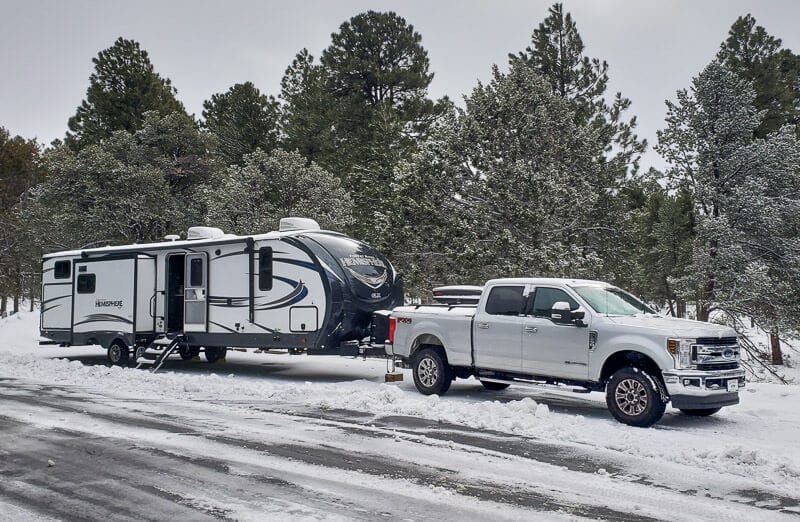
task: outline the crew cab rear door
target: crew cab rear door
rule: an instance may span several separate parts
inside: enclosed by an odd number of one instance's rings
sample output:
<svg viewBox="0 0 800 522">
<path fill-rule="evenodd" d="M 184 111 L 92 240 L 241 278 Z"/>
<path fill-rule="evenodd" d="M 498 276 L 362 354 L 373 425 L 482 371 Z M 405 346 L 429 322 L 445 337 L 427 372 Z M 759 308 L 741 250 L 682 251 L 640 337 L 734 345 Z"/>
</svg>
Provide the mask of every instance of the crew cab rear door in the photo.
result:
<svg viewBox="0 0 800 522">
<path fill-rule="evenodd" d="M 475 364 L 476 368 L 519 372 L 522 367 L 522 340 L 523 316 L 527 299 L 524 285 L 498 285 L 490 288 L 484 305 L 480 306 L 476 314 L 473 326 L 473 339 L 475 350 Z"/>
<path fill-rule="evenodd" d="M 589 336 L 589 328 L 585 326 L 577 326 L 573 323 L 569 324 L 561 324 L 553 320 L 551 316 L 553 305 L 558 302 L 568 302 L 572 311 L 579 307 L 578 302 L 563 289 L 549 286 L 537 286 L 534 291 L 532 305 L 524 322 L 522 339 L 523 351 L 523 372 L 536 375 L 558 377 L 579 380 L 588 380 Z"/>
</svg>

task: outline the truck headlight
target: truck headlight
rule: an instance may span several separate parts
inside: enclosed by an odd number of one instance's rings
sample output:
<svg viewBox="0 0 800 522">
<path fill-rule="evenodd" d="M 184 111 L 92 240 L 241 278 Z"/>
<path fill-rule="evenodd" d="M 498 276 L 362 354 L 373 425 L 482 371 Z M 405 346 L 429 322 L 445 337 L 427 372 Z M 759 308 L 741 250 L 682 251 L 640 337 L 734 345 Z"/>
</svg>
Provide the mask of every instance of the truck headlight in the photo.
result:
<svg viewBox="0 0 800 522">
<path fill-rule="evenodd" d="M 691 346 L 697 342 L 693 339 L 667 339 L 667 349 L 669 353 L 673 355 L 676 363 L 676 367 L 681 368 L 687 368 L 692 365 L 691 356 Z"/>
</svg>

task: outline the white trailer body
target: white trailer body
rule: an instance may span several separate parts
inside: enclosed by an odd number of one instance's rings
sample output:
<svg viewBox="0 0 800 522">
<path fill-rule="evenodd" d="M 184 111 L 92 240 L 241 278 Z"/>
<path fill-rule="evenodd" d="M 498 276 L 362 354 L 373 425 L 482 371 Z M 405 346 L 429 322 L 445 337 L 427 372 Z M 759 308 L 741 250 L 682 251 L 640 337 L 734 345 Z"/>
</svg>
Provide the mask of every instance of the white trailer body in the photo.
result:
<svg viewBox="0 0 800 522">
<path fill-rule="evenodd" d="M 68 251 L 43 256 L 43 299 L 41 313 L 41 333 L 48 344 L 79 345 L 98 344 L 108 349 L 117 340 L 129 347 L 149 344 L 158 336 L 180 334 L 189 347 L 287 348 L 333 352 L 344 343 L 366 336 L 373 311 L 393 307 L 402 303 L 402 286 L 389 261 L 368 246 L 344 235 L 312 228 L 295 230 L 286 230 L 251 236 L 235 236 L 204 227 L 190 229 L 190 240 Z"/>
</svg>

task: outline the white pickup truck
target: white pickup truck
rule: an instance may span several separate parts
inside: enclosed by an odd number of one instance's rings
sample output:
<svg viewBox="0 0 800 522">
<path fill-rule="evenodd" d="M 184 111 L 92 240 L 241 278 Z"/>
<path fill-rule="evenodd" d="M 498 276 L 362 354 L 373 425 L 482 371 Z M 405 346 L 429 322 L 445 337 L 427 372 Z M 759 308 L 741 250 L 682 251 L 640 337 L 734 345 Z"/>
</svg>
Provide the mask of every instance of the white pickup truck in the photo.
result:
<svg viewBox="0 0 800 522">
<path fill-rule="evenodd" d="M 386 351 L 411 366 L 416 387 L 423 394 L 445 394 L 455 378 L 476 377 L 489 390 L 501 390 L 513 383 L 540 383 L 576 386 L 585 391 L 605 391 L 608 408 L 618 421 L 635 426 L 650 426 L 661 418 L 668 402 L 688 415 L 707 416 L 717 412 L 722 407 L 739 403 L 738 392 L 745 384 L 745 373 L 739 364 L 740 354 L 736 332 L 730 328 L 714 324 L 660 316 L 629 293 L 604 282 L 568 279 L 519 278 L 490 280 L 485 286 L 477 306 L 425 305 L 398 307 L 391 313 Z"/>
</svg>

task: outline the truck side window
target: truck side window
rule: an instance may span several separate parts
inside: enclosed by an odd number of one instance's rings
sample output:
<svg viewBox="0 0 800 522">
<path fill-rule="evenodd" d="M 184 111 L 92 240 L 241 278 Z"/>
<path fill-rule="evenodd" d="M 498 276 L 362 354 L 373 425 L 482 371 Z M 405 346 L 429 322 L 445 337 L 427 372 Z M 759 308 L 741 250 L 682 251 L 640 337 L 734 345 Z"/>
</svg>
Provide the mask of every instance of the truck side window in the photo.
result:
<svg viewBox="0 0 800 522">
<path fill-rule="evenodd" d="M 54 279 L 66 279 L 70 277 L 70 269 L 71 261 L 56 261 L 54 268 Z"/>
<path fill-rule="evenodd" d="M 552 307 L 557 302 L 568 302 L 572 310 L 578 309 L 579 304 L 565 292 L 560 289 L 544 287 L 536 288 L 533 303 L 532 315 L 535 317 L 541 317 L 550 318 Z"/>
<path fill-rule="evenodd" d="M 95 292 L 96 286 L 96 274 L 79 274 L 77 280 L 77 293 L 82 294 L 91 294 Z"/>
<path fill-rule="evenodd" d="M 272 289 L 273 283 L 273 266 L 273 251 L 271 247 L 261 247 L 258 252 L 259 259 L 258 262 L 258 282 L 259 290 L 264 291 L 268 291 Z"/>
<path fill-rule="evenodd" d="M 523 296 L 524 286 L 497 286 L 492 288 L 486 302 L 486 313 L 493 315 L 511 315 L 516 316 L 524 313 L 527 298 Z"/>
</svg>

